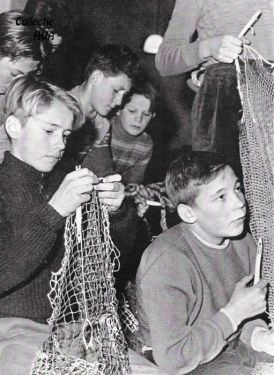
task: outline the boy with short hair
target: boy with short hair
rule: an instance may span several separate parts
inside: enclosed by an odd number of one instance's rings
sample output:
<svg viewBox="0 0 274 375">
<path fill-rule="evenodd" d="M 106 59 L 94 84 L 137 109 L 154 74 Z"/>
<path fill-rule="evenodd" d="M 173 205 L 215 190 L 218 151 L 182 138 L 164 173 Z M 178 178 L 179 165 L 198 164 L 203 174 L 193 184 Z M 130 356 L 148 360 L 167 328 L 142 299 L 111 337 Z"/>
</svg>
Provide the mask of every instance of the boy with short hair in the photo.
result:
<svg viewBox="0 0 274 375">
<path fill-rule="evenodd" d="M 262 319 L 256 319 L 256 316 L 264 312 L 266 308 L 265 296 L 267 283 L 263 280 L 252 286 L 246 286 L 252 281 L 255 264 L 256 247 L 251 235 L 243 233 L 246 210 L 246 205 L 240 182 L 229 165 L 225 163 L 216 155 L 204 152 L 189 152 L 172 163 L 166 177 L 166 187 L 169 197 L 177 209 L 182 222 L 163 233 L 154 241 L 144 253 L 137 275 L 138 310 L 142 343 L 152 349 L 155 362 L 171 374 L 197 374 L 210 375 L 251 374 L 257 361 L 274 361 L 274 335 Z"/>
<path fill-rule="evenodd" d="M 2 162 L 5 151 L 10 148 L 8 138 L 3 125 L 4 117 L 3 109 L 4 103 L 4 96 L 12 80 L 19 76 L 27 73 L 36 69 L 41 58 L 41 54 L 38 42 L 34 40 L 33 29 L 29 26 L 25 26 L 15 21 L 24 15 L 18 11 L 8 11 L 0 14 L 0 162 Z"/>
<path fill-rule="evenodd" d="M 153 141 L 150 135 L 145 132 L 146 129 L 151 120 L 155 115 L 156 90 L 147 80 L 134 84 L 129 92 L 125 97 L 121 108 L 116 115 L 111 120 L 112 129 L 111 140 L 111 147 L 112 155 L 115 165 L 116 171 L 122 175 L 124 183 L 131 183 L 142 184 L 144 179 L 146 168 L 151 158 L 153 149 Z"/>
<path fill-rule="evenodd" d="M 121 105 L 123 97 L 130 89 L 132 84 L 140 73 L 140 64 L 139 57 L 127 45 L 113 44 L 108 44 L 100 47 L 94 51 L 86 67 L 85 78 L 84 82 L 80 85 L 73 88 L 70 92 L 81 104 L 86 117 L 86 122 L 80 131 L 76 133 L 69 143 L 65 159 L 72 156 L 99 176 L 106 176 L 114 172 L 114 168 L 110 151 L 110 124 L 107 118 L 111 111 Z"/>
<path fill-rule="evenodd" d="M 0 374 L 25 375 L 30 373 L 31 365 L 37 351 L 49 334 L 49 326 L 45 324 L 51 313 L 51 306 L 47 295 L 50 290 L 51 273 L 59 270 L 64 253 L 63 242 L 63 231 L 66 217 L 73 213 L 80 205 L 88 201 L 93 188 L 98 189 L 98 196 L 101 202 L 108 205 L 112 211 L 120 207 L 124 194 L 123 190 L 117 188 L 118 182 L 114 183 L 107 178 L 102 182 L 90 171 L 86 168 L 74 171 L 68 174 L 59 186 L 59 180 L 49 183 L 44 176 L 53 170 L 63 153 L 68 136 L 83 123 L 83 114 L 77 100 L 58 87 L 26 75 L 25 77 L 17 78 L 11 85 L 6 95 L 5 111 L 7 118 L 5 124 L 11 143 L 11 152 L 7 151 L 0 167 L 0 341 L 1 354 L 0 359 Z M 143 375 L 156 373 L 155 368 L 131 352 L 129 357 L 136 368 L 143 368 Z M 119 217 L 111 224 L 118 230 L 122 230 Z"/>
</svg>

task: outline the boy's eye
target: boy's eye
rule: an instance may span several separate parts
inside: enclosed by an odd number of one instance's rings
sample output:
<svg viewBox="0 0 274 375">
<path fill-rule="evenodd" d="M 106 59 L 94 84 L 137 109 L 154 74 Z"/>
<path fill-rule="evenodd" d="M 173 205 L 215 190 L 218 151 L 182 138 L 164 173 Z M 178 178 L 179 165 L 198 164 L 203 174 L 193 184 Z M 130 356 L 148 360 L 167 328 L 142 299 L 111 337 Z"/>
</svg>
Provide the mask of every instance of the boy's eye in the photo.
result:
<svg viewBox="0 0 274 375">
<path fill-rule="evenodd" d="M 237 187 L 236 185 L 236 190 L 240 192 L 243 192 L 243 188 L 242 185 L 238 185 Z"/>
<path fill-rule="evenodd" d="M 220 200 L 224 200 L 225 199 L 225 195 L 223 194 L 221 195 L 216 199 Z"/>
<path fill-rule="evenodd" d="M 44 131 L 48 134 L 52 134 L 54 132 L 51 130 L 46 130 Z"/>
<path fill-rule="evenodd" d="M 144 114 L 146 115 L 144 116 L 148 117 L 152 116 L 152 113 L 148 112 Z"/>
</svg>

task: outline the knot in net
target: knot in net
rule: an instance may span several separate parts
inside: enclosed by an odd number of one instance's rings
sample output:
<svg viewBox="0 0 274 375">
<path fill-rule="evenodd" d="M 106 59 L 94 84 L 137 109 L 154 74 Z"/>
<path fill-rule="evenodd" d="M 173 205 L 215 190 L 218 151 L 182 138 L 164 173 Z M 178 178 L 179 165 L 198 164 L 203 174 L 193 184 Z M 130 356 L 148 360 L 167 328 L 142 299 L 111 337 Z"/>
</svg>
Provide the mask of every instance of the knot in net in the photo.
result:
<svg viewBox="0 0 274 375">
<path fill-rule="evenodd" d="M 274 78 L 272 74 L 273 65 L 268 62 L 255 50 L 249 46 L 245 46 L 241 61 L 236 64 L 238 79 L 238 86 L 243 108 L 243 116 L 239 126 L 240 157 L 243 170 L 245 193 L 249 208 L 250 214 L 250 229 L 257 243 L 261 238 L 263 245 L 262 270 L 262 277 L 270 282 L 268 303 L 270 316 L 273 324 L 274 320 L 274 224 L 273 218 L 274 208 L 273 185 L 274 187 L 274 157 L 273 153 L 274 131 Z"/>
<path fill-rule="evenodd" d="M 51 290 L 48 296 L 53 310 L 52 315 L 48 321 L 51 329 L 51 334 L 35 358 L 32 368 L 32 375 L 72 374 L 76 375 L 124 375 L 131 374 L 128 357 L 127 348 L 117 312 L 117 303 L 114 285 L 113 271 L 117 269 L 119 265 L 118 258 L 119 254 L 112 241 L 110 235 L 108 213 L 107 208 L 99 202 L 96 192 L 92 191 L 90 202 L 85 204 L 66 220 L 65 235 L 65 253 L 60 270 L 52 274 L 51 285 Z"/>
</svg>

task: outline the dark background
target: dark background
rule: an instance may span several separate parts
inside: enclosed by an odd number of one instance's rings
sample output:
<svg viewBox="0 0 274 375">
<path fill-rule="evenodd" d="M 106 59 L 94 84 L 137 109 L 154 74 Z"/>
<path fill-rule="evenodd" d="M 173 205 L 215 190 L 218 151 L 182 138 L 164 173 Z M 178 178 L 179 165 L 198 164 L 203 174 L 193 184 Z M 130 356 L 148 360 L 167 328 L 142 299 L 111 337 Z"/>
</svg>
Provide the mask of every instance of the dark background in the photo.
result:
<svg viewBox="0 0 274 375">
<path fill-rule="evenodd" d="M 172 158 L 177 155 L 180 149 L 191 144 L 191 133 L 190 110 L 194 95 L 186 83 L 186 76 L 182 75 L 164 78 L 159 75 L 154 66 L 154 55 L 143 52 L 143 45 L 146 38 L 151 34 L 164 34 L 174 6 L 175 0 L 65 0 L 70 15 L 67 27 L 68 31 L 62 45 L 57 51 L 51 67 L 51 74 L 54 78 L 55 83 L 68 89 L 83 81 L 83 74 L 85 66 L 93 49 L 97 46 L 107 43 L 124 43 L 140 54 L 145 70 L 158 90 L 159 96 L 157 108 L 157 115 L 150 125 L 148 131 L 152 136 L 155 144 L 153 157 L 147 169 L 146 182 L 155 182 L 163 179 L 167 166 Z M 10 9 L 18 8 L 18 4 L 22 4 L 21 9 L 25 6 L 26 0 L 12 0 L 10 4 Z"/>
</svg>

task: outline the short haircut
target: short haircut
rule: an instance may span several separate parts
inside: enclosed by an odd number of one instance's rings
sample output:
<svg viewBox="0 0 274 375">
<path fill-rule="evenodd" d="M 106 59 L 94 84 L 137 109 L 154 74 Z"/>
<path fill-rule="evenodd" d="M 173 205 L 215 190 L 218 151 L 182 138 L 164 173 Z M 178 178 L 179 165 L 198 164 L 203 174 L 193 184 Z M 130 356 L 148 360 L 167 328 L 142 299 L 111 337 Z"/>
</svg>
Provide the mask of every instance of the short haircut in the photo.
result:
<svg viewBox="0 0 274 375">
<path fill-rule="evenodd" d="M 123 99 L 122 106 L 123 107 L 128 103 L 129 103 L 133 95 L 141 95 L 145 97 L 150 100 L 150 107 L 149 109 L 151 113 L 155 113 L 156 102 L 157 92 L 155 88 L 149 81 L 142 79 L 143 80 L 139 80 L 133 84 L 129 92 L 125 94 Z"/>
<path fill-rule="evenodd" d="M 12 60 L 18 60 L 22 58 L 31 58 L 36 61 L 41 61 L 41 54 L 40 47 L 38 42 L 34 40 L 33 28 L 29 26 L 24 26 L 20 23 L 16 25 L 16 19 L 19 17 L 23 17 L 23 13 L 16 11 L 9 11 L 0 14 L 0 58 L 8 57 Z"/>
<path fill-rule="evenodd" d="M 176 207 L 181 203 L 191 206 L 195 203 L 195 199 L 199 192 L 199 186 L 206 184 L 215 179 L 229 164 L 223 160 L 221 156 L 215 153 L 198 151 L 190 151 L 182 154 L 174 161 L 171 164 L 167 173 L 165 181 L 167 193 L 171 201 Z"/>
<path fill-rule="evenodd" d="M 102 71 L 105 76 L 117 76 L 121 74 L 126 74 L 130 80 L 133 81 L 139 76 L 141 71 L 141 67 L 140 60 L 137 54 L 133 52 L 131 48 L 125 45 L 119 44 L 107 44 L 100 47 L 94 51 L 90 58 L 86 68 L 85 75 L 85 80 L 87 81 L 92 73 L 96 70 Z"/>
<path fill-rule="evenodd" d="M 30 73 L 14 80 L 11 84 L 7 92 L 6 91 L 4 112 L 6 117 L 12 115 L 16 115 L 20 116 L 20 112 L 23 112 L 23 115 L 28 117 L 39 114 L 48 109 L 53 101 L 58 101 L 65 105 L 73 114 L 73 130 L 80 128 L 84 121 L 84 116 L 80 105 L 76 99 L 64 90 L 47 82 L 40 80 Z"/>
</svg>

